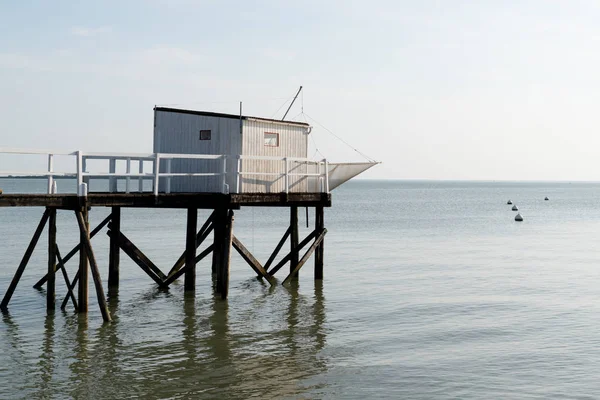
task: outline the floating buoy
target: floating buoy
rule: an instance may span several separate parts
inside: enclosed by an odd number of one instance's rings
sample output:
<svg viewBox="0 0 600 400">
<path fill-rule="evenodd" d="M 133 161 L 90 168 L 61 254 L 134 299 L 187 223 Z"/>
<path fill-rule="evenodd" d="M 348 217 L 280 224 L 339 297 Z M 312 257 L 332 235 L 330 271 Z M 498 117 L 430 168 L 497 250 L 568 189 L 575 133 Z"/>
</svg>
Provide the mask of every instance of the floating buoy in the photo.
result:
<svg viewBox="0 0 600 400">
<path fill-rule="evenodd" d="M 523 218 L 521 214 L 520 213 L 516 213 L 518 214 L 515 217 L 515 221 L 523 221 Z"/>
<path fill-rule="evenodd" d="M 509 199 L 507 202 L 508 205 L 512 205 L 513 204 L 511 200 Z"/>
<path fill-rule="evenodd" d="M 512 208 L 512 211 L 518 211 L 518 208 L 515 204 Z"/>
<path fill-rule="evenodd" d="M 550 199 L 547 197 L 546 196 L 544 200 L 547 201 Z"/>
</svg>

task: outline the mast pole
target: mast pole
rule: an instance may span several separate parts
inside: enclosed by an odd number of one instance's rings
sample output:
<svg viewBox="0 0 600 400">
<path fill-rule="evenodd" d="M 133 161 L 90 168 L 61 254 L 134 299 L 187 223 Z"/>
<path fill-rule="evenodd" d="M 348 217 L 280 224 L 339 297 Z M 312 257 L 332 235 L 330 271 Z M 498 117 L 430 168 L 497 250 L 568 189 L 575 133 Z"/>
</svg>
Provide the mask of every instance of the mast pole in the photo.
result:
<svg viewBox="0 0 600 400">
<path fill-rule="evenodd" d="M 294 98 L 291 103 L 283 117 L 282 120 L 283 122 L 285 119 L 285 118 L 296 100 L 302 89 L 302 86 L 300 86 L 300 87 Z"/>
</svg>

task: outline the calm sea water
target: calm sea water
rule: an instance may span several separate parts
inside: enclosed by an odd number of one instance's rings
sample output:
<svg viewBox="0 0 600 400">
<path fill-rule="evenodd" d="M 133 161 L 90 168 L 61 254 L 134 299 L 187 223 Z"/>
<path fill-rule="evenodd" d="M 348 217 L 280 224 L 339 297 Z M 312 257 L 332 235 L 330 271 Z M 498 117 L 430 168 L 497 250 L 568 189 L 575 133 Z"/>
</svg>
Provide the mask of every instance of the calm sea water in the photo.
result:
<svg viewBox="0 0 600 400">
<path fill-rule="evenodd" d="M 126 398 L 395 398 L 418 399 L 591 399 L 600 397 L 600 252 L 596 249 L 600 228 L 600 183 L 535 183 L 355 181 L 333 191 L 333 207 L 326 210 L 325 280 L 314 282 L 311 262 L 303 268 L 298 285 L 272 287 L 255 279 L 252 270 L 234 253 L 229 300 L 214 298 L 208 260 L 198 265 L 196 297 L 184 296 L 182 282 L 159 292 L 151 280 L 123 254 L 119 294 L 111 293 L 109 300 L 114 323 L 104 324 L 92 294 L 87 318 L 74 314 L 71 307 L 47 316 L 44 293 L 31 288 L 46 268 L 47 252 L 44 235 L 0 324 L 0 399 L 92 398 L 103 399 Z M 185 213 L 177 210 L 123 210 L 123 232 L 166 272 L 184 249 Z M 0 209 L 0 296 L 4 293 L 43 211 L 39 209 Z M 236 213 L 234 232 L 264 263 L 285 229 L 288 216 L 283 209 L 243 209 Z M 76 242 L 76 222 L 71 212 L 58 212 L 59 247 L 64 255 Z M 109 240 L 103 232 L 92 241 L 105 280 Z M 0 181 L 4 191 L 44 190 L 44 181 Z M 506 202 L 510 197 L 526 219 L 519 224 Z M 108 211 L 100 208 L 91 210 L 91 225 L 103 220 Z M 60 302 L 65 292 L 62 280 L 56 291 Z M 302 234 L 306 236 L 305 217 L 301 211 Z M 77 265 L 68 265 L 72 277 Z"/>
</svg>

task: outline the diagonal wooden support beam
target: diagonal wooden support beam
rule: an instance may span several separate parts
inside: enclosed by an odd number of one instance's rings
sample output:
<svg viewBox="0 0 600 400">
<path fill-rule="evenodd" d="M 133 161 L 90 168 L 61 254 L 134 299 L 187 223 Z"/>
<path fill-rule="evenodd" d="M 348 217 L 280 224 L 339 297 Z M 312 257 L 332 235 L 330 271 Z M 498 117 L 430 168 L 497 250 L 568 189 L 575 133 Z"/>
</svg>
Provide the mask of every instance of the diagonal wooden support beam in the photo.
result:
<svg viewBox="0 0 600 400">
<path fill-rule="evenodd" d="M 66 298 L 71 300 L 73 302 L 73 306 L 77 311 L 77 300 L 75 299 L 75 295 L 71 286 L 71 281 L 69 281 L 69 276 L 67 273 L 67 269 L 65 266 L 65 262 L 60 255 L 60 250 L 58 249 L 58 245 L 56 245 L 56 256 L 58 267 L 55 269 L 61 269 L 63 277 L 67 286 L 67 294 Z"/>
<path fill-rule="evenodd" d="M 106 233 L 111 237 L 116 234 L 118 238 L 119 247 L 146 273 L 160 286 L 167 277 L 161 272 L 159 268 L 155 265 L 121 232 L 115 232 L 110 230 Z"/>
<path fill-rule="evenodd" d="M 169 285 L 180 277 L 185 273 L 185 267 L 184 267 L 182 268 L 181 268 L 173 274 L 168 277 L 165 281 L 160 284 L 161 287 L 165 288 L 169 286 Z M 208 247 L 196 257 L 195 262 L 197 263 L 199 262 L 212 252 L 214 247 L 214 244 L 212 244 Z"/>
<path fill-rule="evenodd" d="M 19 265 L 11 283 L 0 304 L 0 309 L 6 310 L 12 296 L 15 290 L 32 254 L 35 248 L 43 230 L 49 217 L 50 213 L 48 207 L 44 213 Z"/>
<path fill-rule="evenodd" d="M 292 229 L 293 228 L 289 227 L 288 228 L 281 239 L 271 255 L 268 260 L 264 267 L 264 268 L 267 272 L 269 268 L 288 238 L 290 236 Z"/>
<path fill-rule="evenodd" d="M 109 223 L 111 219 L 111 215 L 108 215 L 91 233 L 89 238 L 92 238 L 105 226 Z M 64 264 L 63 265 L 67 263 L 75 254 L 77 254 L 81 247 L 81 243 L 73 248 L 63 259 Z M 33 287 L 39 289 L 47 282 L 48 276 L 47 274 L 37 282 Z M 58 266 L 57 271 L 62 267 Z"/>
<path fill-rule="evenodd" d="M 111 322 L 111 317 L 107 306 L 106 299 L 102 285 L 101 278 L 90 241 L 90 235 L 81 210 L 76 210 L 75 212 L 81 235 L 83 242 L 83 246 L 85 250 L 91 271 L 96 291 L 98 303 L 104 320 L 106 322 Z"/>
<path fill-rule="evenodd" d="M 212 231 L 214 227 L 213 223 L 214 217 L 214 211 L 212 212 L 196 235 L 196 248 L 200 247 L 200 246 Z M 186 252 L 184 251 L 175 263 L 167 275 L 170 276 L 176 272 L 181 268 L 182 268 L 185 262 L 185 256 Z"/>
<path fill-rule="evenodd" d="M 327 233 L 327 229 L 323 229 L 319 236 L 315 240 L 301 259 L 296 266 L 284 280 L 281 284 L 285 284 L 290 281 L 293 277 L 301 268 L 308 260 L 312 254 L 319 245 L 323 240 L 326 233 Z"/>
<path fill-rule="evenodd" d="M 277 272 L 293 257 L 293 252 L 289 252 L 277 265 L 275 265 L 271 270 L 267 271 L 269 275 L 273 276 Z M 299 251 L 304 247 L 313 239 L 317 236 L 317 231 L 313 231 L 301 242 L 300 242 L 297 248 L 297 251 Z"/>
<path fill-rule="evenodd" d="M 58 263 L 58 267 L 62 272 L 63 277 L 67 288 L 67 292 L 66 299 L 71 299 L 75 310 L 79 309 L 78 308 L 77 302 L 73 292 L 69 278 L 64 263 L 64 259 L 62 259 L 58 246 L 57 244 L 55 249 L 56 255 Z"/>
<path fill-rule="evenodd" d="M 275 284 L 274 278 L 268 274 L 264 268 L 260 263 L 235 235 L 233 235 L 232 244 L 235 249 L 240 255 L 250 266 L 257 274 L 259 277 L 267 279 L 271 285 Z"/>
<path fill-rule="evenodd" d="M 73 291 L 77 284 L 79 279 L 79 271 L 77 271 L 70 285 L 68 285 L 68 290 Z M 61 310 L 65 310 L 70 296 L 66 296 L 63 300 L 62 304 L 61 305 Z M 78 303 L 75 309 L 76 313 L 78 309 Z"/>
</svg>

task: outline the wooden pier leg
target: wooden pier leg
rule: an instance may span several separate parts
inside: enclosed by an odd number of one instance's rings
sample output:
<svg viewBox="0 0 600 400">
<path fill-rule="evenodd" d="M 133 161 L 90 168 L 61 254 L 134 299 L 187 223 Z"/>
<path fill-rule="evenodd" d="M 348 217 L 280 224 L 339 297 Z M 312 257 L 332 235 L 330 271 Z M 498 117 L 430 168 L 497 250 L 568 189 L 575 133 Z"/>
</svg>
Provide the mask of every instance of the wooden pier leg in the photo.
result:
<svg viewBox="0 0 600 400">
<path fill-rule="evenodd" d="M 213 249 L 212 270 L 212 274 L 213 278 L 217 278 L 221 258 L 222 254 L 222 246 L 223 228 L 227 210 L 225 209 L 215 209 L 213 215 L 214 215 L 213 224 L 214 228 L 213 229 Z M 219 289 L 217 285 L 217 293 Z"/>
<path fill-rule="evenodd" d="M 323 280 L 324 250 L 324 240 L 320 242 L 320 243 L 315 250 L 315 255 L 314 262 L 315 260 L 314 271 L 314 280 Z M 324 209 L 321 205 L 315 208 L 315 230 L 319 235 L 324 229 Z"/>
<path fill-rule="evenodd" d="M 298 246 L 299 242 L 298 219 L 298 207 L 293 205 L 290 209 L 290 226 L 291 230 L 290 241 L 290 249 L 291 253 L 290 264 L 290 272 L 293 272 L 298 264 L 299 260 L 299 251 Z M 292 279 L 298 279 L 298 271 L 292 277 Z"/>
<path fill-rule="evenodd" d="M 87 235 L 82 231 L 80 234 L 79 268 L 78 295 L 78 313 L 87 313 L 88 309 L 89 287 L 88 288 L 89 266 L 88 257 L 84 243 L 87 239 Z M 86 201 L 80 211 L 87 231 L 89 233 L 88 211 Z"/>
<path fill-rule="evenodd" d="M 12 296 L 17 286 L 27 264 L 32 254 L 44 228 L 48 219 L 49 215 L 48 209 L 46 209 L 31 240 L 27 249 L 19 265 L 11 283 L 0 304 L 0 309 L 6 310 Z"/>
<path fill-rule="evenodd" d="M 221 299 L 226 299 L 228 295 L 229 280 L 231 251 L 233 234 L 233 210 L 225 211 L 226 213 L 224 223 L 222 227 L 222 235 L 220 239 L 221 245 L 221 250 L 220 262 L 218 266 L 217 281 L 217 292 L 221 294 Z"/>
<path fill-rule="evenodd" d="M 57 247 L 56 240 L 56 220 L 57 212 L 55 208 L 47 208 L 49 214 L 48 227 L 48 265 L 47 276 L 48 276 L 46 292 L 47 306 L 47 310 L 55 310 L 55 303 L 56 263 L 56 251 Z"/>
<path fill-rule="evenodd" d="M 188 208 L 187 213 L 187 223 L 186 242 L 185 265 L 184 291 L 195 292 L 196 276 L 196 242 L 197 218 L 198 210 L 195 208 Z"/>
<path fill-rule="evenodd" d="M 110 236 L 109 262 L 108 289 L 119 287 L 120 249 L 118 239 L 120 231 L 121 219 L 121 207 L 112 207 L 111 218 L 111 230 L 114 234 Z"/>
</svg>

